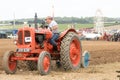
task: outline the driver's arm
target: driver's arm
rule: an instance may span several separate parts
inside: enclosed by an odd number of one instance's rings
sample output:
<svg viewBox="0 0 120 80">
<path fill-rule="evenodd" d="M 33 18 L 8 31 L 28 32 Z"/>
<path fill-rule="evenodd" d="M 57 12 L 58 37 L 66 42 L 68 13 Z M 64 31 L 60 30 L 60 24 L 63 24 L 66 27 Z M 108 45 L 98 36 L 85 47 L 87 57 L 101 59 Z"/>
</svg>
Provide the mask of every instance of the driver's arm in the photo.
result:
<svg viewBox="0 0 120 80">
<path fill-rule="evenodd" d="M 54 30 L 58 29 L 58 25 L 56 25 L 50 28 L 53 30 Z"/>
</svg>

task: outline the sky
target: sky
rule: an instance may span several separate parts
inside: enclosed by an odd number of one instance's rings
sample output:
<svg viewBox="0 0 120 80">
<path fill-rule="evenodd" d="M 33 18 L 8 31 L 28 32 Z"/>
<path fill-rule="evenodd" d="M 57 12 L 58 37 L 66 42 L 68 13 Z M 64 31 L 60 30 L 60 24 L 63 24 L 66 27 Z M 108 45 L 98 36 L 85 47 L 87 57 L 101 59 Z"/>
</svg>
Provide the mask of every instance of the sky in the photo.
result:
<svg viewBox="0 0 120 80">
<path fill-rule="evenodd" d="M 102 12 L 104 17 L 120 17 L 120 0 L 0 0 L 0 21 L 3 20 L 10 20 L 14 19 L 14 14 L 16 19 L 27 18 L 33 18 L 36 11 L 36 14 L 37 12 L 39 18 L 45 17 L 47 16 L 51 16 L 52 12 L 52 4 L 54 4 L 54 16 L 57 17 L 65 17 L 63 16 L 70 17 L 88 17 L 95 16 L 95 13 L 97 9 L 100 9 Z"/>
</svg>

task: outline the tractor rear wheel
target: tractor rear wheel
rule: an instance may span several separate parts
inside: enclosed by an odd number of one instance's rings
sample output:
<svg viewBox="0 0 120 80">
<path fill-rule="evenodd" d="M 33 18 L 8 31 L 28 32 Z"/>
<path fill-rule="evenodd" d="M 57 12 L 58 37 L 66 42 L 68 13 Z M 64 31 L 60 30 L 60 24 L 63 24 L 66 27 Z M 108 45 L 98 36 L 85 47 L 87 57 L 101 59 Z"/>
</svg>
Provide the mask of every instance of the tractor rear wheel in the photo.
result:
<svg viewBox="0 0 120 80">
<path fill-rule="evenodd" d="M 51 58 L 50 54 L 46 51 L 44 51 L 40 53 L 38 60 L 38 70 L 41 75 L 46 75 L 50 72 L 51 66 Z"/>
<path fill-rule="evenodd" d="M 61 48 L 60 46 L 61 50 L 60 55 L 61 59 L 61 63 L 63 67 L 65 70 L 69 70 L 74 69 L 72 70 L 77 69 L 79 69 L 81 64 L 81 58 L 82 54 L 81 43 L 79 38 L 77 34 L 73 32 L 69 32 L 63 39 L 61 43 Z"/>
<path fill-rule="evenodd" d="M 4 54 L 3 59 L 3 67 L 6 73 L 9 74 L 14 74 L 16 72 L 17 68 L 17 60 L 12 60 L 13 57 L 15 57 L 15 55 L 13 51 L 8 51 Z"/>
<path fill-rule="evenodd" d="M 37 70 L 37 62 L 35 61 L 27 61 L 27 65 L 29 70 L 32 71 Z"/>
</svg>

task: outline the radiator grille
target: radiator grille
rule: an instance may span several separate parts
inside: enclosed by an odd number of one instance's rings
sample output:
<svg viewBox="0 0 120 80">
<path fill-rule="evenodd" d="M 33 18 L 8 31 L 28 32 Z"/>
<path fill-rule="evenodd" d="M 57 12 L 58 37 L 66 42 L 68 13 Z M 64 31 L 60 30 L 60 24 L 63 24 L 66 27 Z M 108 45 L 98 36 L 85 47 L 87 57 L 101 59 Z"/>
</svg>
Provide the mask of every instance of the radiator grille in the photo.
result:
<svg viewBox="0 0 120 80">
<path fill-rule="evenodd" d="M 23 36 L 22 38 L 23 32 L 21 30 L 18 34 L 18 42 L 19 44 L 23 44 L 23 38 L 22 40 Z"/>
<path fill-rule="evenodd" d="M 30 37 L 30 31 L 25 31 L 24 34 L 24 38 L 26 37 Z M 24 40 L 25 44 L 29 44 L 31 42 L 25 42 L 25 40 Z"/>
</svg>

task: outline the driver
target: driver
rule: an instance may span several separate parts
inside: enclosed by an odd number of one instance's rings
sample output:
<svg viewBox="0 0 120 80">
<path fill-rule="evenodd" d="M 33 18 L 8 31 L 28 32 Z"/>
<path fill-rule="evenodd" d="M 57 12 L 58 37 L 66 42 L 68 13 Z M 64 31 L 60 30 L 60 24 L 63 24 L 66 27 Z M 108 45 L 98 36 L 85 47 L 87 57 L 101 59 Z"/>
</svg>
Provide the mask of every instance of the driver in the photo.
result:
<svg viewBox="0 0 120 80">
<path fill-rule="evenodd" d="M 47 18 L 45 19 L 47 24 L 48 24 L 48 28 L 52 31 L 53 35 L 51 39 L 50 40 L 50 44 L 54 45 L 53 46 L 53 48 L 56 52 L 57 50 L 57 43 L 55 41 L 58 39 L 59 35 L 58 25 L 56 21 L 55 22 L 51 16 L 47 16 L 49 17 L 45 17 Z"/>
</svg>

